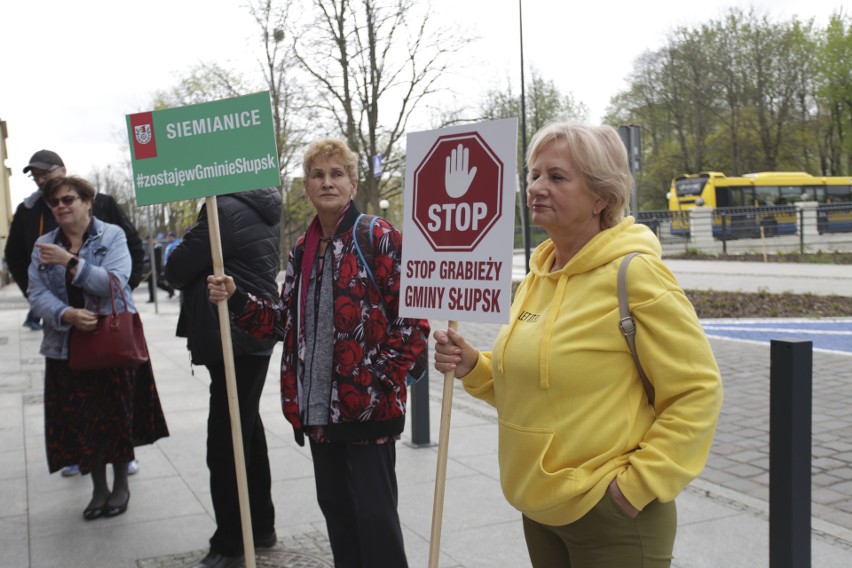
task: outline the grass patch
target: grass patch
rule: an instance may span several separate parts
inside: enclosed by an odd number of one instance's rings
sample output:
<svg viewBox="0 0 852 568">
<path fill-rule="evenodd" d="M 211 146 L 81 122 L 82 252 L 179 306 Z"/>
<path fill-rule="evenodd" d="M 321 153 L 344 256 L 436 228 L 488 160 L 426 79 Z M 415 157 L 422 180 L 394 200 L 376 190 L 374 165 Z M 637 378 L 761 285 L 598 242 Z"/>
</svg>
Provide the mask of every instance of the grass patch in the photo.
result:
<svg viewBox="0 0 852 568">
<path fill-rule="evenodd" d="M 739 292 L 728 292 L 697 290 L 686 290 L 685 292 L 700 318 L 736 318 L 797 317 L 810 318 L 833 317 L 852 317 L 852 296 L 801 294 L 784 293 L 780 294 L 773 294 L 763 291 L 753 293 Z"/>
</svg>

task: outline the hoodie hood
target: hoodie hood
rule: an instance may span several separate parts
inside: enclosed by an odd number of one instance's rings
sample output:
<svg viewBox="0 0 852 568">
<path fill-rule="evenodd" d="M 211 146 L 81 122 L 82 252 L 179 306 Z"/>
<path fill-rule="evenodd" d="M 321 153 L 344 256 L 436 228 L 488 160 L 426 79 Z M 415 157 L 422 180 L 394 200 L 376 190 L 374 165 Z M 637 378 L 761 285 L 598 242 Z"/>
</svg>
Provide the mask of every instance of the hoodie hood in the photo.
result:
<svg viewBox="0 0 852 568">
<path fill-rule="evenodd" d="M 619 224 L 596 235 L 560 270 L 551 273 L 550 269 L 556 258 L 555 244 L 549 238 L 536 248 L 530 259 L 530 271 L 519 288 L 516 296 L 518 305 L 513 305 L 513 313 L 525 312 L 525 300 L 534 296 L 534 290 L 538 287 L 555 287 L 550 304 L 553 308 L 547 314 L 546 337 L 552 330 L 560 311 L 558 307 L 562 305 L 568 283 L 574 277 L 588 273 L 619 259 L 632 252 L 639 252 L 660 258 L 662 249 L 659 240 L 647 226 L 636 224 L 633 217 L 626 217 Z M 548 388 L 550 373 L 550 342 L 544 341 L 540 343 L 539 366 L 540 388 Z M 513 317 L 510 323 L 509 338 L 513 332 L 519 318 Z M 505 357 L 500 357 L 501 365 Z"/>
<path fill-rule="evenodd" d="M 560 278 L 588 272 L 622 257 L 631 252 L 638 252 L 660 257 L 662 249 L 658 239 L 647 226 L 635 223 L 634 217 L 626 217 L 619 224 L 596 235 L 559 271 L 550 272 L 550 268 L 555 260 L 556 253 L 553 241 L 548 239 L 536 248 L 530 260 L 530 271 L 535 277 L 552 278 Z"/>
<path fill-rule="evenodd" d="M 43 199 L 43 191 L 40 189 L 38 189 L 23 200 L 24 205 L 28 210 L 34 207 L 36 203 Z"/>
<path fill-rule="evenodd" d="M 231 194 L 228 195 L 244 203 L 259 214 L 266 224 L 272 226 L 277 225 L 280 221 L 282 203 L 280 191 L 274 187 L 265 188 L 247 191 Z"/>
</svg>

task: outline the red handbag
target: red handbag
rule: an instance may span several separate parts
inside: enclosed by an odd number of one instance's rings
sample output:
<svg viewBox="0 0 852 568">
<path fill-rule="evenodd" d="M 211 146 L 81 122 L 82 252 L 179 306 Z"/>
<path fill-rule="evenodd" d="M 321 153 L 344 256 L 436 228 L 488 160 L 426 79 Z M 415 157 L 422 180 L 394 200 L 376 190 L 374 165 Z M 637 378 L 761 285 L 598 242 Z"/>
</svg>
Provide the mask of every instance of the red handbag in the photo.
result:
<svg viewBox="0 0 852 568">
<path fill-rule="evenodd" d="M 72 329 L 69 342 L 69 367 L 76 371 L 98 370 L 139 364 L 149 360 L 149 356 L 141 320 L 138 313 L 132 313 L 126 310 L 127 303 L 118 278 L 110 273 L 110 294 L 112 306 L 111 314 L 98 315 L 96 329 L 90 332 L 82 331 L 76 328 Z M 126 311 L 116 312 L 115 291 L 117 288 Z"/>
</svg>

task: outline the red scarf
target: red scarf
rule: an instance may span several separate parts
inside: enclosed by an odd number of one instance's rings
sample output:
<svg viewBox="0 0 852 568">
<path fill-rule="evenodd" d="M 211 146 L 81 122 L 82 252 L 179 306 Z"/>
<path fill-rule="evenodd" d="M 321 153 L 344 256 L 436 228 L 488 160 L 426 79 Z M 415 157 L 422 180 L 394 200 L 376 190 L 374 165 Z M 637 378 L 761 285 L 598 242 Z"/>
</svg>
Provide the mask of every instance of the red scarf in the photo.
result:
<svg viewBox="0 0 852 568">
<path fill-rule="evenodd" d="M 322 232 L 318 216 L 315 216 L 306 231 L 305 236 L 305 246 L 303 256 L 301 260 L 300 283 L 300 302 L 299 307 L 300 321 L 304 317 L 308 285 L 314 262 L 315 262 Z M 339 217 L 335 229 L 335 237 L 340 223 L 352 202 L 350 201 L 344 208 Z"/>
</svg>

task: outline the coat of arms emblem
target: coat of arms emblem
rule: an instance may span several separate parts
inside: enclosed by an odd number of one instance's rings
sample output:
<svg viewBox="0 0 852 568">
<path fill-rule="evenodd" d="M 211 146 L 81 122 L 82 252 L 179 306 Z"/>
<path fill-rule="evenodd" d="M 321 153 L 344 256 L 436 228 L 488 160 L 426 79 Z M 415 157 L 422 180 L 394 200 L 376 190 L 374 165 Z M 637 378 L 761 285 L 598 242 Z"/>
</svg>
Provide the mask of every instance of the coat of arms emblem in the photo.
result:
<svg viewBox="0 0 852 568">
<path fill-rule="evenodd" d="M 150 124 L 145 124 L 141 125 L 134 126 L 134 134 L 135 138 L 138 143 L 143 145 L 147 144 L 151 141 L 152 137 L 152 130 Z"/>
</svg>

